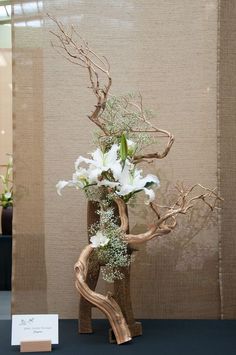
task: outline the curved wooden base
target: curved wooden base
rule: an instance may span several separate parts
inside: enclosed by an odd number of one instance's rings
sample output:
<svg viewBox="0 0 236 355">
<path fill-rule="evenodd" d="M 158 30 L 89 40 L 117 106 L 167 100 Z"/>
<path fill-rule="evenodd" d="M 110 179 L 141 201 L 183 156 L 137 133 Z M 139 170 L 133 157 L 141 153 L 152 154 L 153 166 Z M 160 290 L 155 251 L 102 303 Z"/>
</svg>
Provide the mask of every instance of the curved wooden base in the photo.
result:
<svg viewBox="0 0 236 355">
<path fill-rule="evenodd" d="M 133 316 L 132 304 L 130 294 L 130 268 L 124 268 L 120 271 L 124 274 L 124 278 L 121 280 L 116 280 L 114 283 L 114 292 L 113 297 L 120 307 L 129 329 L 132 338 L 138 336 L 142 335 L 142 326 L 141 322 L 136 322 Z M 92 324 L 92 307 L 96 306 L 90 302 L 85 298 L 81 295 L 79 306 L 79 334 L 88 334 L 93 333 Z M 88 262 L 88 269 L 86 279 L 85 281 L 86 283 L 92 291 L 95 291 L 100 271 L 100 266 L 98 261 L 93 253 L 92 253 Z M 111 343 L 115 343 L 116 339 L 111 328 L 109 331 L 109 339 Z"/>
<path fill-rule="evenodd" d="M 83 264 L 86 264 L 86 276 L 84 273 L 84 279 L 83 283 L 90 289 L 90 293 L 87 297 L 82 291 L 79 306 L 79 333 L 83 334 L 85 333 L 93 333 L 92 324 L 92 307 L 99 307 L 106 315 L 106 312 L 90 298 L 92 291 L 95 291 L 99 276 L 101 266 L 92 248 L 84 260 L 84 250 L 81 254 L 80 258 L 75 266 L 76 270 L 77 284 L 77 288 L 79 289 L 84 287 L 82 283 L 78 284 L 78 272 L 81 273 L 79 270 L 78 265 L 80 265 L 82 260 Z M 130 338 L 133 337 L 142 335 L 142 326 L 140 322 L 136 322 L 134 318 L 133 313 L 130 292 L 130 267 L 120 269 L 124 276 L 123 280 L 115 280 L 114 285 L 114 294 L 112 298 L 118 307 L 123 317 L 122 322 L 125 322 L 126 326 L 129 330 Z M 88 201 L 87 218 L 88 228 L 99 221 L 99 216 L 96 211 L 100 208 L 97 202 Z M 119 339 L 117 342 L 117 337 L 113 329 L 112 323 L 111 322 L 112 329 L 109 330 L 109 336 L 110 342 L 115 343 L 113 342 L 121 343 Z M 116 211 L 116 215 L 119 216 L 118 206 L 114 203 L 114 207 Z M 133 249 L 129 248 L 129 252 L 132 253 Z M 90 247 L 88 245 L 85 249 Z M 126 209 L 127 214 L 127 206 Z"/>
<path fill-rule="evenodd" d="M 142 323 L 140 322 L 136 322 L 132 325 L 131 329 L 129 325 L 128 324 L 129 328 L 132 338 L 137 336 L 141 336 L 142 334 Z M 112 328 L 110 328 L 109 331 L 109 339 L 110 343 L 116 343 L 116 339 L 113 332 Z"/>
<path fill-rule="evenodd" d="M 88 301 L 100 309 L 107 317 L 110 323 L 116 339 L 118 345 L 132 340 L 130 331 L 125 319 L 119 306 L 110 293 L 107 294 L 107 296 L 104 296 L 91 290 L 87 284 L 86 281 L 88 270 L 88 261 L 90 256 L 93 252 L 93 248 L 90 243 L 83 250 L 75 266 L 76 278 L 76 287 L 82 296 Z"/>
<path fill-rule="evenodd" d="M 84 334 L 92 333 L 93 332 L 92 325 L 92 307 L 94 307 L 94 305 L 81 295 L 80 299 L 79 308 L 79 333 Z M 95 291 L 97 284 L 99 276 L 100 270 L 100 265 L 94 254 L 92 254 L 88 262 L 88 270 L 85 282 L 92 291 Z"/>
<path fill-rule="evenodd" d="M 136 322 L 135 318 L 134 320 L 131 298 L 130 291 L 130 267 L 126 267 L 121 269 L 121 273 L 123 273 L 124 277 L 123 279 L 114 281 L 114 297 L 116 301 L 119 305 L 125 318 L 129 328 L 132 337 L 138 336 L 142 335 L 142 326 L 140 322 Z"/>
</svg>

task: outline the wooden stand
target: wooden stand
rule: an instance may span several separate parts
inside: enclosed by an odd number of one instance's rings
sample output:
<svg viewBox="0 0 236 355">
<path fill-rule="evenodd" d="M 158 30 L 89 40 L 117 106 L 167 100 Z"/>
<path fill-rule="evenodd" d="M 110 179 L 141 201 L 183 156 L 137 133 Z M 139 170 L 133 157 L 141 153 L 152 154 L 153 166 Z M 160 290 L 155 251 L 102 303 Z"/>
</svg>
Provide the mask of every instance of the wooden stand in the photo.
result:
<svg viewBox="0 0 236 355">
<path fill-rule="evenodd" d="M 52 350 L 52 345 L 50 340 L 48 341 L 22 341 L 20 344 L 20 352 L 51 352 Z"/>
</svg>

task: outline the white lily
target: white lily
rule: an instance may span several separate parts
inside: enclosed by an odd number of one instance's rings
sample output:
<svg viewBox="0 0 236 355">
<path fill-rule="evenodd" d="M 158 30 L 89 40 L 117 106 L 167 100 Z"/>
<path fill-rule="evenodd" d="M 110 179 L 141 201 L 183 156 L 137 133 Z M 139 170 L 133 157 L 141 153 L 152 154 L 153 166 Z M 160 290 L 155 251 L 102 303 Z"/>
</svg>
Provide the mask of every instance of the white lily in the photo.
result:
<svg viewBox="0 0 236 355">
<path fill-rule="evenodd" d="M 126 165 L 120 175 L 119 180 L 120 185 L 119 189 L 120 190 L 116 193 L 121 196 L 126 196 L 137 191 L 142 190 L 148 195 L 149 199 L 148 198 L 148 203 L 149 203 L 155 199 L 155 194 L 153 190 L 145 187 L 148 183 L 152 183 L 159 187 L 160 183 L 159 180 L 155 175 L 149 174 L 143 178 L 141 174 L 142 170 L 135 169 L 133 166 L 130 170 L 130 166 Z"/>
<path fill-rule="evenodd" d="M 72 180 L 76 186 L 77 184 L 79 188 L 82 188 L 87 185 L 92 183 L 93 181 L 90 180 L 90 178 L 89 173 L 87 169 L 81 167 L 77 169 L 73 175 Z"/>
<path fill-rule="evenodd" d="M 75 172 L 72 177 L 72 180 L 67 181 L 63 180 L 59 181 L 56 186 L 57 190 L 57 192 L 61 197 L 61 190 L 66 187 L 74 187 L 78 189 L 81 188 L 81 189 L 88 185 L 94 183 L 92 182 L 94 181 L 90 180 L 89 171 L 85 169 L 80 167 Z"/>
<path fill-rule="evenodd" d="M 120 175 L 122 168 L 120 162 L 117 158 L 117 154 L 118 146 L 117 144 L 113 144 L 113 145 L 109 151 L 105 153 L 102 152 L 100 148 L 96 149 L 97 150 L 92 153 L 91 154 L 93 159 L 88 159 L 81 156 L 76 160 L 75 165 L 75 169 L 77 170 L 82 162 L 84 162 L 89 165 L 88 172 L 90 181 L 98 182 L 98 178 L 101 176 L 102 172 L 107 172 L 105 171 L 111 170 L 112 173 L 115 179 Z"/>
<path fill-rule="evenodd" d="M 95 235 L 90 238 L 90 241 L 92 245 L 92 247 L 96 248 L 107 245 L 109 241 L 109 237 L 108 239 L 104 234 L 103 236 L 102 232 L 98 231 Z"/>
<path fill-rule="evenodd" d="M 63 180 L 56 185 L 58 194 L 61 195 L 61 190 L 67 186 L 72 186 L 76 188 L 83 188 L 88 185 L 93 184 L 114 188 L 119 196 L 125 196 L 138 191 L 143 190 L 149 198 L 147 204 L 154 200 L 155 194 L 153 190 L 148 187 L 150 183 L 159 186 L 159 180 L 155 175 L 149 174 L 145 177 L 141 176 L 142 170 L 137 169 L 127 158 L 123 169 L 120 160 L 117 156 L 117 152 L 119 148 L 117 144 L 113 144 L 110 150 L 105 153 L 99 148 L 91 154 L 92 159 L 88 159 L 81 156 L 75 161 L 75 172 L 73 175 L 72 180 L 67 181 Z M 135 149 L 135 142 L 128 140 L 128 147 Z M 89 165 L 87 170 L 79 165 L 83 162 Z M 112 175 L 108 176 L 104 176 L 103 173 L 111 170 Z"/>
</svg>

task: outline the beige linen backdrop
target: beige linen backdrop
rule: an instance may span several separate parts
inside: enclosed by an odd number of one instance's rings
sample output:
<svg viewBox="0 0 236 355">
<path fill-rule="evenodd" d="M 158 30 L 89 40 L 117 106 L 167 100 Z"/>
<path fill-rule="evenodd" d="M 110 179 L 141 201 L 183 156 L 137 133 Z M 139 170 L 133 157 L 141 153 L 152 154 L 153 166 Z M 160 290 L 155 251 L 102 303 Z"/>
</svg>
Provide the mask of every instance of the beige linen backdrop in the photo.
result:
<svg viewBox="0 0 236 355">
<path fill-rule="evenodd" d="M 235 260 L 234 209 L 236 202 L 234 189 L 235 185 L 235 169 L 234 156 L 236 149 L 234 140 L 235 126 L 234 120 L 235 74 L 235 1 L 199 0 L 98 0 L 85 1 L 67 0 L 26 2 L 13 0 L 13 96 L 14 134 L 14 174 L 15 188 L 13 290 L 12 313 L 59 313 L 62 318 L 76 318 L 78 311 L 78 296 L 74 286 L 73 266 L 87 240 L 86 231 L 86 200 L 81 192 L 70 189 L 64 191 L 62 198 L 56 194 L 55 185 L 59 179 L 70 179 L 76 158 L 92 151 L 92 132 L 94 128 L 86 117 L 96 102 L 88 87 L 87 73 L 67 62 L 52 49 L 50 31 L 56 28 L 46 15 L 46 11 L 66 24 L 75 24 L 94 49 L 109 59 L 113 81 L 112 93 L 117 95 L 130 92 L 141 92 L 146 105 L 156 112 L 155 124 L 172 132 L 176 136 L 176 141 L 168 157 L 148 168 L 159 175 L 162 186 L 156 197 L 164 201 L 166 193 L 171 193 L 171 185 L 182 180 L 187 184 L 201 183 L 211 187 L 218 186 L 225 200 L 222 211 L 208 218 L 199 210 L 192 214 L 190 224 L 188 218 L 182 218 L 176 231 L 168 237 L 153 241 L 140 248 L 132 268 L 132 294 L 135 316 L 139 318 L 235 318 L 236 308 L 234 298 Z M 133 231 L 141 230 L 152 219 L 140 205 L 131 215 Z M 101 292 L 106 292 L 107 285 L 102 280 L 98 286 Z"/>
</svg>

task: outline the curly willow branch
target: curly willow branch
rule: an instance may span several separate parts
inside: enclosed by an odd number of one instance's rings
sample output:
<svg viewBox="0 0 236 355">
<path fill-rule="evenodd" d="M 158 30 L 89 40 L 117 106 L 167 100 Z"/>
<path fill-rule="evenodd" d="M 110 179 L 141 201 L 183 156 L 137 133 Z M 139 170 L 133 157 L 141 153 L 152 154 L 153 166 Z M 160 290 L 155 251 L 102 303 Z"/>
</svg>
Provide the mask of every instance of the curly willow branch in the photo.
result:
<svg viewBox="0 0 236 355">
<path fill-rule="evenodd" d="M 120 222 L 120 228 L 123 232 L 127 232 L 128 228 L 129 228 L 129 224 L 128 217 L 126 211 L 126 206 L 125 202 L 121 198 L 117 197 L 116 196 L 115 201 L 118 207 L 121 224 Z"/>
<path fill-rule="evenodd" d="M 159 206 L 153 202 L 149 205 L 151 209 L 155 214 L 157 218 L 157 221 L 151 225 L 149 229 L 144 233 L 136 234 L 124 234 L 124 241 L 128 244 L 139 244 L 144 243 L 156 237 L 162 236 L 168 234 L 175 228 L 177 224 L 176 217 L 181 214 L 187 214 L 192 207 L 193 209 L 197 201 L 207 205 L 212 211 L 217 208 L 216 203 L 222 201 L 221 197 L 217 195 L 215 189 L 210 189 L 199 184 L 195 184 L 189 188 L 184 188 L 184 186 L 176 186 L 178 193 L 177 199 L 175 203 L 171 206 Z M 126 212 L 124 206 L 125 202 L 121 199 L 116 199 L 117 206 L 118 205 L 121 223 L 120 228 L 125 232 L 127 231 L 126 226 L 127 221 L 127 217 Z M 201 188 L 201 193 L 196 195 L 190 196 L 197 188 Z M 164 208 L 165 211 L 160 211 Z"/>
<path fill-rule="evenodd" d="M 106 315 L 110 322 L 113 331 L 116 338 L 117 344 L 121 344 L 127 342 L 131 340 L 131 336 L 130 331 L 120 308 L 109 292 L 106 296 L 102 295 L 91 290 L 86 283 L 86 279 L 88 268 L 88 264 L 89 258 L 94 250 L 90 243 L 83 249 L 77 262 L 74 267 L 76 275 L 76 288 L 84 298 L 97 307 Z"/>
<path fill-rule="evenodd" d="M 57 43 L 51 42 L 53 48 L 63 57 L 68 61 L 83 68 L 87 69 L 92 90 L 97 100 L 94 111 L 87 117 L 95 124 L 107 135 L 110 135 L 100 118 L 106 106 L 107 97 L 112 84 L 112 79 L 110 75 L 110 65 L 106 58 L 98 56 L 90 47 L 87 42 L 83 39 L 73 26 L 66 27 L 59 21 L 49 14 L 48 17 L 57 25 L 57 32 L 51 31 L 50 32 L 56 40 Z M 100 79 L 106 82 L 101 87 Z"/>
</svg>

